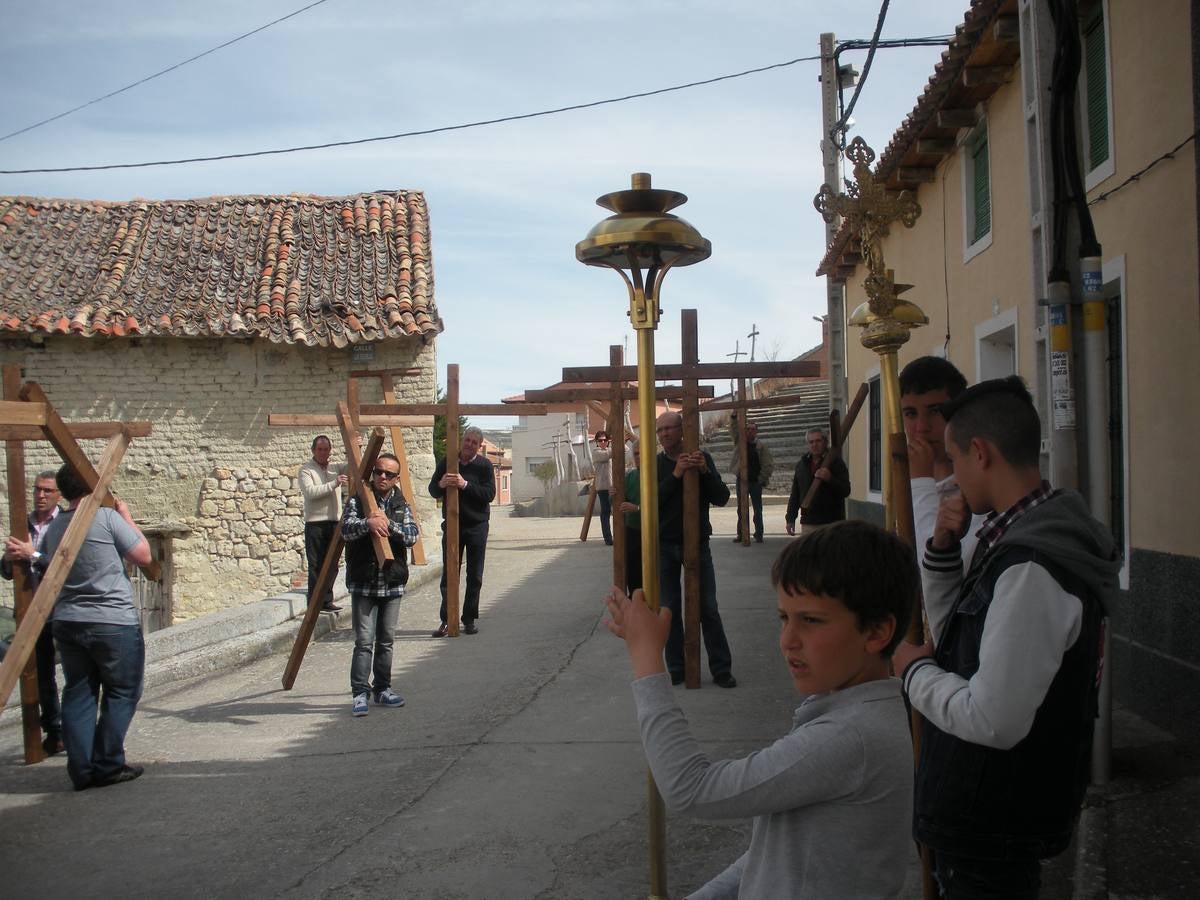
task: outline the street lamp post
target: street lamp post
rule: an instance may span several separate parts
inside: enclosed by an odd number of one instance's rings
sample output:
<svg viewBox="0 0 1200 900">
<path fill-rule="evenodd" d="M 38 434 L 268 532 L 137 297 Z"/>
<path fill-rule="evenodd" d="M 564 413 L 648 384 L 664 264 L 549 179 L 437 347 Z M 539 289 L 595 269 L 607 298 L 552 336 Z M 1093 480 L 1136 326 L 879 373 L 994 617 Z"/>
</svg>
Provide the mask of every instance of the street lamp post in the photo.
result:
<svg viewBox="0 0 1200 900">
<path fill-rule="evenodd" d="M 615 213 L 594 226 L 576 246 L 576 258 L 585 264 L 615 269 L 628 286 L 630 319 L 637 336 L 637 351 L 639 428 L 643 462 L 639 470 L 643 592 L 648 605 L 653 611 L 659 608 L 657 471 L 646 451 L 653 448 L 655 429 L 654 335 L 660 316 L 659 294 L 664 276 L 671 267 L 691 265 L 709 257 L 712 245 L 692 225 L 668 212 L 688 200 L 683 193 L 652 188 L 649 173 L 634 173 L 631 178 L 631 189 L 609 193 L 597 199 L 597 204 Z M 664 805 L 652 776 L 648 775 L 650 882 L 650 900 L 667 900 Z"/>
</svg>

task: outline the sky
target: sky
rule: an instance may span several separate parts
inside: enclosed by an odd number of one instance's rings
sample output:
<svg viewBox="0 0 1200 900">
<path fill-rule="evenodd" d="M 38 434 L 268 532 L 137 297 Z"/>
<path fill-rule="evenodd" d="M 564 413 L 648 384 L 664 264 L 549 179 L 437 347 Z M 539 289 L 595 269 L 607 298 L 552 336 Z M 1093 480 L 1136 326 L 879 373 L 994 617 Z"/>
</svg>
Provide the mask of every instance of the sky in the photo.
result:
<svg viewBox="0 0 1200 900">
<path fill-rule="evenodd" d="M 0 194 L 83 199 L 178 199 L 216 195 L 300 193 L 336 196 L 376 190 L 421 190 L 429 205 L 436 302 L 446 327 L 438 342 L 439 385 L 448 363 L 459 363 L 462 402 L 484 403 L 557 382 L 564 366 L 607 365 L 609 345 L 626 343 L 631 363 L 636 347 L 624 284 L 615 273 L 578 264 L 573 248 L 608 212 L 593 203 L 600 195 L 629 188 L 631 172 L 651 172 L 654 186 L 686 193 L 690 201 L 675 211 L 713 243 L 711 259 L 667 274 L 655 357 L 666 364 L 680 358 L 679 309 L 697 308 L 701 362 L 722 362 L 751 349 L 749 333 L 756 326 L 755 359 L 791 359 L 819 343 L 826 286 L 813 273 L 825 249 L 824 223 L 811 204 L 822 183 L 819 62 L 815 59 L 710 85 L 538 118 L 359 146 L 238 160 L 94 172 L 0 175 Z M 603 100 L 819 55 L 819 34 L 832 31 L 839 40 L 871 38 L 880 0 L 720 2 L 713 0 L 613 0 L 609 2 L 326 0 L 311 9 L 137 87 L 0 143 L 0 169 L 125 163 L 271 149 L 436 128 Z M 108 93 L 298 10 L 312 1 L 44 0 L 0 0 L 0 135 Z M 853 114 L 850 137 L 861 136 L 880 154 L 921 93 L 941 48 L 903 48 L 878 51 Z M 949 35 L 963 20 L 968 0 L 897 0 L 889 5 L 883 39 Z M 867 53 L 853 50 L 841 58 L 861 71 Z M 510 425 L 513 419 L 474 419 L 485 427 Z"/>
</svg>

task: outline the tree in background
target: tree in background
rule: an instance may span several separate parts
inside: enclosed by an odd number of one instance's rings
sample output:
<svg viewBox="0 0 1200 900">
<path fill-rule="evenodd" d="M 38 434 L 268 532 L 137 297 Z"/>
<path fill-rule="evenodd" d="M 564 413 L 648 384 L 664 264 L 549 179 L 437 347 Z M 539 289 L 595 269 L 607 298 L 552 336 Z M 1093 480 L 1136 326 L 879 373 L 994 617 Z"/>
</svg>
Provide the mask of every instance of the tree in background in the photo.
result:
<svg viewBox="0 0 1200 900">
<path fill-rule="evenodd" d="M 549 497 L 552 486 L 558 476 L 558 467 L 555 461 L 551 459 L 543 462 L 534 467 L 533 474 L 542 482 L 545 496 Z"/>
<path fill-rule="evenodd" d="M 433 443 L 435 459 L 446 457 L 446 436 L 447 424 L 445 415 L 434 416 L 433 437 Z M 460 415 L 458 419 L 460 439 L 463 431 L 469 424 L 467 418 Z M 439 389 L 436 402 L 443 403 L 446 398 L 445 390 Z"/>
</svg>

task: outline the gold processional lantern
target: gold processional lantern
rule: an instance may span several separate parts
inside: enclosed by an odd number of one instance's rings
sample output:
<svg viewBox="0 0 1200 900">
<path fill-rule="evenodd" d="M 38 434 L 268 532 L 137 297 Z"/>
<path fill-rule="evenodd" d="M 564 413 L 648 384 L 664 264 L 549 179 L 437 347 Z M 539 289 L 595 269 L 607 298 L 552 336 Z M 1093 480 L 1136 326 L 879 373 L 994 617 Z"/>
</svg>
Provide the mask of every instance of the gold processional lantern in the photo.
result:
<svg viewBox="0 0 1200 900">
<path fill-rule="evenodd" d="M 660 317 L 659 292 L 667 270 L 703 261 L 711 255 L 711 244 L 692 225 L 669 212 L 687 201 L 683 193 L 652 188 L 649 173 L 634 173 L 631 178 L 631 189 L 609 193 L 597 199 L 597 204 L 615 213 L 594 226 L 576 246 L 576 258 L 587 265 L 607 267 L 616 270 L 626 282 L 629 294 L 629 316 L 637 335 L 639 439 L 643 443 L 642 464 L 639 470 L 643 588 L 647 604 L 656 611 L 659 607 L 657 474 L 652 464 L 655 427 L 654 333 Z M 665 809 L 651 776 L 648 781 L 650 874 L 650 900 L 667 897 L 665 845 Z"/>
</svg>

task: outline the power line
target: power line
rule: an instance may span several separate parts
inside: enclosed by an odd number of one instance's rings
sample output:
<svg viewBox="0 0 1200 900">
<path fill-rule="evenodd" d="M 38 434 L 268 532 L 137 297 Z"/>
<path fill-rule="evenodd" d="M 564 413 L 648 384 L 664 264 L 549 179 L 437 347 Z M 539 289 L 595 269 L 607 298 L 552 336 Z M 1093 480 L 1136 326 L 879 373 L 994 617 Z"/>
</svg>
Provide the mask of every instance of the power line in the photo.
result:
<svg viewBox="0 0 1200 900">
<path fill-rule="evenodd" d="M 6 170 L 0 169 L 0 175 L 40 174 L 139 168 L 250 158 L 366 144 L 468 129 L 540 117 L 623 102 L 697 87 L 791 66 L 801 62 L 820 60 L 820 56 L 808 56 L 702 80 L 617 97 L 528 113 L 387 135 L 285 148 L 166 160 L 82 166 Z"/>
<path fill-rule="evenodd" d="M 182 61 L 101 96 L 92 99 L 70 109 L 1 136 L 0 141 L 6 140 L 67 116 L 87 107 L 108 99 L 175 70 L 265 30 L 286 20 L 301 14 L 328 1 L 326 0 L 315 0 L 306 6 Z"/>
<path fill-rule="evenodd" d="M 862 74 L 859 78 L 849 103 L 842 115 L 830 131 L 829 137 L 832 142 L 839 147 L 844 147 L 844 137 L 846 129 L 846 124 L 850 118 L 862 89 L 865 84 L 877 47 L 890 2 L 890 0 L 883 0 L 878 16 L 875 30 L 869 47 Z M 838 79 L 840 91 L 840 75 Z"/>
<path fill-rule="evenodd" d="M 1190 142 L 1196 139 L 1198 132 L 1194 132 L 1170 150 L 1164 153 L 1114 187 L 1100 194 L 1087 203 L 1089 207 L 1102 201 L 1131 183 L 1138 181 L 1141 177 L 1162 161 L 1174 158 L 1174 154 Z"/>
</svg>

